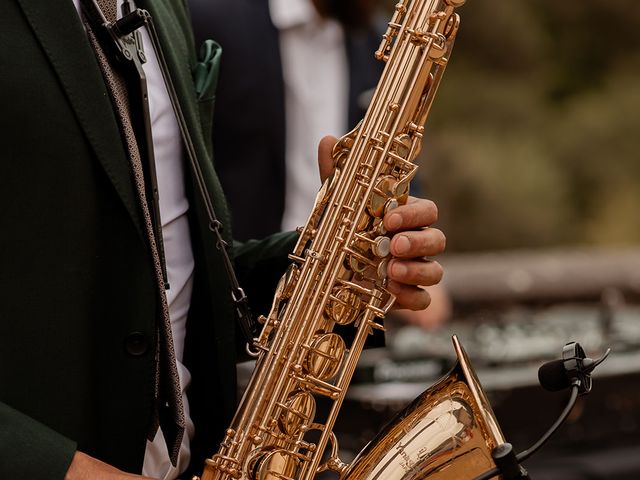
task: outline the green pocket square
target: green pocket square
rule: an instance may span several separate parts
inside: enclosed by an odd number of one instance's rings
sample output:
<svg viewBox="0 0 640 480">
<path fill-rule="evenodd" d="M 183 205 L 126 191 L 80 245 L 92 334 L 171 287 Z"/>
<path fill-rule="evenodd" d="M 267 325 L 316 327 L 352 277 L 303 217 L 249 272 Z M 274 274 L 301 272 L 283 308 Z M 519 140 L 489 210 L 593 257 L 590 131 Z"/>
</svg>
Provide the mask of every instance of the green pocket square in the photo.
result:
<svg viewBox="0 0 640 480">
<path fill-rule="evenodd" d="M 195 66 L 193 76 L 198 100 L 208 100 L 213 98 L 216 89 L 222 49 L 220 45 L 211 39 L 207 39 L 201 46 L 200 51 L 199 60 Z"/>
</svg>

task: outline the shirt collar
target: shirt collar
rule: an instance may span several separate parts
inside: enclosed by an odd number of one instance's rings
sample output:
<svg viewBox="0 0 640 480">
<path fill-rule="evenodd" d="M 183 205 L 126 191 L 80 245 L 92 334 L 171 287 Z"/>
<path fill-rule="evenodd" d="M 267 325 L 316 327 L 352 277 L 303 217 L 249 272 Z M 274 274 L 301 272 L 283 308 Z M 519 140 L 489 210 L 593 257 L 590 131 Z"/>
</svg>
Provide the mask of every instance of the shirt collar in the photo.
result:
<svg viewBox="0 0 640 480">
<path fill-rule="evenodd" d="M 319 16 L 311 0 L 269 0 L 269 6 L 271 19 L 273 23 L 278 30 L 283 30 L 303 25 L 312 23 L 318 20 Z"/>
</svg>

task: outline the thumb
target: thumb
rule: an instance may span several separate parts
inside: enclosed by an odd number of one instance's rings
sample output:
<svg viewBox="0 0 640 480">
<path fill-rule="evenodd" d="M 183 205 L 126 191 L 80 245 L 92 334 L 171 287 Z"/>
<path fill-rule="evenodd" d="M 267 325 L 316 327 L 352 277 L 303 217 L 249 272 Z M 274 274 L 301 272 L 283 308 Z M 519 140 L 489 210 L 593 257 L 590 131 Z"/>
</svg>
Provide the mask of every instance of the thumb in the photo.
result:
<svg viewBox="0 0 640 480">
<path fill-rule="evenodd" d="M 334 168 L 332 154 L 333 148 L 337 141 L 336 137 L 330 136 L 325 136 L 320 141 L 318 148 L 318 159 L 321 182 L 325 181 L 327 177 L 331 174 Z"/>
</svg>

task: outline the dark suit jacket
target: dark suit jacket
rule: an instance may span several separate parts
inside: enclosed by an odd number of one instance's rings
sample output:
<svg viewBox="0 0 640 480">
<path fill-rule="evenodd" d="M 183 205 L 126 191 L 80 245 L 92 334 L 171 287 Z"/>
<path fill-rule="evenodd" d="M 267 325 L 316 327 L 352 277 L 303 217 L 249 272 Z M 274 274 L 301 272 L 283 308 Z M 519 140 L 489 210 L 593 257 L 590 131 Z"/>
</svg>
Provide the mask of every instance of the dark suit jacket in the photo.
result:
<svg viewBox="0 0 640 480">
<path fill-rule="evenodd" d="M 217 171 L 234 215 L 232 220 L 236 239 L 260 238 L 280 230 L 285 198 L 285 114 L 284 89 L 277 30 L 271 21 L 267 0 L 189 0 L 194 24 L 195 39 L 213 38 L 221 44 L 225 52 L 221 67 L 215 113 L 213 136 Z M 353 127 L 364 115 L 364 108 L 358 101 L 359 96 L 376 85 L 384 64 L 374 59 L 373 54 L 380 43 L 380 35 L 372 30 L 346 33 L 346 45 L 349 64 L 349 128 Z"/>
<path fill-rule="evenodd" d="M 152 263 L 146 244 L 133 183 L 114 114 L 96 61 L 71 0 L 12 0 L 4 2 L 0 19 L 0 166 L 2 179 L 0 225 L 0 478 L 62 479 L 76 448 L 130 472 L 140 472 L 152 408 L 157 304 Z M 192 446 L 196 468 L 212 453 L 235 408 L 235 330 L 221 258 L 208 231 L 202 202 L 197 195 L 191 195 L 191 224 L 196 267 L 193 299 L 188 321 L 185 361 L 193 376 L 189 397 L 197 434 Z M 138 2 L 154 16 L 211 198 L 219 218 L 228 226 L 230 217 L 207 149 L 213 92 L 207 90 L 197 99 L 191 75 L 196 61 L 188 14 L 180 1 L 148 0 Z M 294 240 L 291 235 L 283 235 L 238 246 L 235 252 L 239 275 L 249 293 L 271 290 Z M 254 310 L 265 310 L 270 295 L 254 295 Z"/>
</svg>

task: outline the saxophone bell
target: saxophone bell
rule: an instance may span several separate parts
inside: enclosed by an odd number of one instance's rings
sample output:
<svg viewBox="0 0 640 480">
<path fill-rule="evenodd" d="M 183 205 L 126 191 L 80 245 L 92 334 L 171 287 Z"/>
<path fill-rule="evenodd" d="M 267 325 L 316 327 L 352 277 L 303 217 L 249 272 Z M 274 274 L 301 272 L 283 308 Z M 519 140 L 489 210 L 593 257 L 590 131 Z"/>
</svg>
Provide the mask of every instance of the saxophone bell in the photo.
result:
<svg viewBox="0 0 640 480">
<path fill-rule="evenodd" d="M 490 405 L 462 346 L 457 337 L 453 336 L 452 340 L 457 357 L 457 363 L 450 372 L 436 384 L 425 391 L 391 421 L 357 456 L 340 477 L 341 480 L 416 480 L 420 479 L 441 480 L 456 478 L 470 479 L 495 466 L 490 452 L 497 446 L 506 442 Z"/>
</svg>

